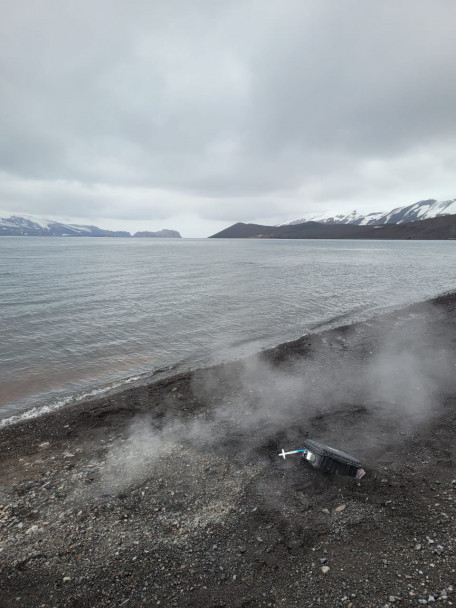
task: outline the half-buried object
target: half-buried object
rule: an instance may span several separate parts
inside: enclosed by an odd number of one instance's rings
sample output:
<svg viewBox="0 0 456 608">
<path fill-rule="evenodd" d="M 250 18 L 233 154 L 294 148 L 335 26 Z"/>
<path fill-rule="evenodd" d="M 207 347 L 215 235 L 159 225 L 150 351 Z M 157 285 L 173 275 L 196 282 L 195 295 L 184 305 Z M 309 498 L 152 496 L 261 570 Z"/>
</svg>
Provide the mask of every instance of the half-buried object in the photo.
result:
<svg viewBox="0 0 456 608">
<path fill-rule="evenodd" d="M 313 467 L 325 473 L 337 473 L 343 475 L 351 476 L 357 479 L 361 479 L 365 474 L 360 462 L 352 456 L 343 452 L 313 440 L 307 439 L 302 442 L 304 449 L 296 450 L 292 452 L 285 452 L 283 449 L 281 455 L 285 460 L 286 455 L 294 453 L 302 453 L 304 459 L 308 461 Z"/>
</svg>

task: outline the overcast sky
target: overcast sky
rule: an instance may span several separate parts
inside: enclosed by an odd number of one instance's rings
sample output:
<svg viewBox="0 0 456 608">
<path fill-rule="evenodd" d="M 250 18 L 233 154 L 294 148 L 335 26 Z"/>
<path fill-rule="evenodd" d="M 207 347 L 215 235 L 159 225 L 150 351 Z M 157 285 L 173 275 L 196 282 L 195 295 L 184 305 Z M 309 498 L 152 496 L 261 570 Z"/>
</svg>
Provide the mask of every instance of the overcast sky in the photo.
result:
<svg viewBox="0 0 456 608">
<path fill-rule="evenodd" d="M 131 231 L 167 228 L 179 230 L 184 237 L 205 237 L 238 221 L 274 224 L 328 211 L 364 211 L 387 210 L 428 198 L 456 198 L 456 2 L 452 0 L 257 0 L 0 0 L 0 209 L 3 215 L 17 212 Z"/>
</svg>

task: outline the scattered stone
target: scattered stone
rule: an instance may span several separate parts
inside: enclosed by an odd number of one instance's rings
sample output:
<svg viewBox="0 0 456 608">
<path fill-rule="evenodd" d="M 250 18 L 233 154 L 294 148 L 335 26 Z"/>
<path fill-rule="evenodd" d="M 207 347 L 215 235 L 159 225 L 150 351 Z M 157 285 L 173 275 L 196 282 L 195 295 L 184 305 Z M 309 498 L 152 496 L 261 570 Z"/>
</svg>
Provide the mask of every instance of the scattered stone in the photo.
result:
<svg viewBox="0 0 456 608">
<path fill-rule="evenodd" d="M 25 534 L 29 535 L 37 533 L 39 529 L 39 526 L 35 524 L 31 526 L 31 527 L 26 530 Z"/>
<path fill-rule="evenodd" d="M 323 574 L 327 574 L 330 570 L 330 567 L 325 565 L 321 567 L 321 570 Z"/>
<path fill-rule="evenodd" d="M 214 381 L 214 405 L 204 396 L 183 388 L 188 378 L 184 375 L 178 386 L 194 411 L 172 410 L 172 380 L 125 393 L 118 402 L 116 396 L 98 399 L 78 413 L 68 413 L 73 435 L 62 429 L 62 414 L 22 425 L 10 435 L 0 430 L 1 473 L 0 506 L 0 597 L 8 593 L 6 605 L 54 608 L 66 606 L 212 606 L 224 604 L 265 607 L 294 606 L 353 608 L 372 606 L 390 608 L 431 604 L 455 608 L 448 582 L 454 582 L 456 491 L 448 482 L 454 438 L 453 430 L 455 395 L 435 417 L 409 431 L 406 438 L 397 442 L 399 430 L 386 425 L 378 444 L 394 450 L 394 470 L 388 471 L 378 462 L 369 482 L 360 486 L 351 478 L 323 476 L 309 468 L 264 466 L 262 454 L 276 452 L 273 441 L 259 445 L 259 451 L 237 449 L 244 435 L 220 433 L 207 450 L 181 438 L 180 433 L 164 435 L 156 457 L 153 444 L 142 445 L 141 427 L 159 436 L 177 412 L 179 424 L 192 429 L 193 413 L 213 423 L 219 400 L 228 400 L 232 375 Z M 365 421 L 363 411 L 351 408 L 345 413 L 363 428 Z M 52 439 L 48 451 L 37 447 L 46 436 Z M 379 484 L 382 474 L 390 476 L 386 485 Z M 135 448 L 134 433 L 141 439 Z M 197 377 L 196 387 L 205 384 Z"/>
</svg>

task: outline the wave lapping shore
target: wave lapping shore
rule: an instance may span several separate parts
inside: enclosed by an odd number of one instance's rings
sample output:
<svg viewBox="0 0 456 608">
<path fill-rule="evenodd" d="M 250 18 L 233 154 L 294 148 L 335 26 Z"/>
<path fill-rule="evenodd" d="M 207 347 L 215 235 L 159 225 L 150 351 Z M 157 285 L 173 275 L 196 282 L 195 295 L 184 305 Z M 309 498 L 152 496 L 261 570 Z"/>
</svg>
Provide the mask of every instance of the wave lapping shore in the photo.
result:
<svg viewBox="0 0 456 608">
<path fill-rule="evenodd" d="M 78 607 L 223 606 L 231 608 L 295 606 L 415 606 L 436 601 L 448 606 L 456 603 L 456 441 L 456 294 L 450 294 L 364 322 L 308 336 L 242 360 L 184 374 L 63 409 L 0 429 L 0 606 L 5 607 Z M 349 477 L 325 475 L 307 465 L 300 456 L 279 459 L 279 451 L 299 449 L 303 438 L 313 438 L 354 455 L 367 471 L 361 482 Z"/>
</svg>

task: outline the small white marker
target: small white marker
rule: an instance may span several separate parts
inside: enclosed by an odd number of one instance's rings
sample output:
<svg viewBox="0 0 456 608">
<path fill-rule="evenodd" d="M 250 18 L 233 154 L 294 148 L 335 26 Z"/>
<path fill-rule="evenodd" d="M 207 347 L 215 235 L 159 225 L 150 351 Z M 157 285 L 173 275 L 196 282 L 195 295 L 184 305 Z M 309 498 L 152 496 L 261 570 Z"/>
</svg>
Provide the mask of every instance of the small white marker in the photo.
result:
<svg viewBox="0 0 456 608">
<path fill-rule="evenodd" d="M 302 449 L 286 452 L 282 448 L 282 452 L 278 454 L 279 456 L 284 458 L 285 461 L 287 455 L 289 455 L 299 453 L 304 453 L 307 451 L 303 449 Z"/>
</svg>

